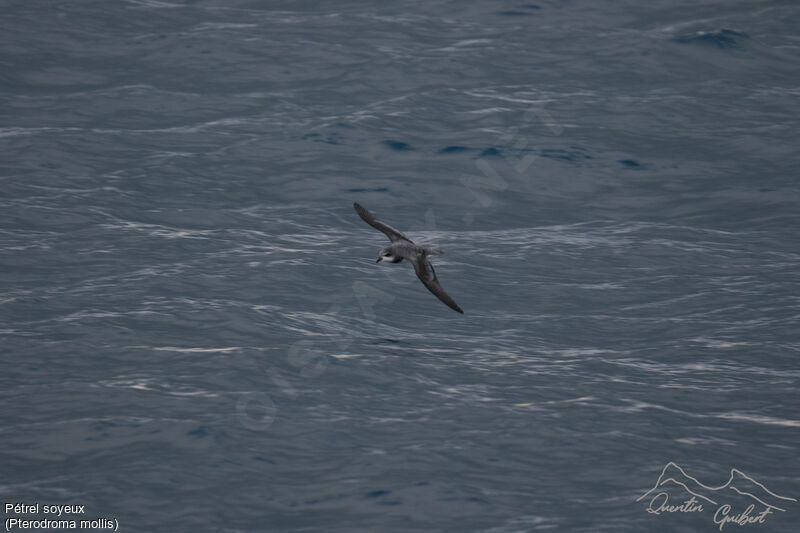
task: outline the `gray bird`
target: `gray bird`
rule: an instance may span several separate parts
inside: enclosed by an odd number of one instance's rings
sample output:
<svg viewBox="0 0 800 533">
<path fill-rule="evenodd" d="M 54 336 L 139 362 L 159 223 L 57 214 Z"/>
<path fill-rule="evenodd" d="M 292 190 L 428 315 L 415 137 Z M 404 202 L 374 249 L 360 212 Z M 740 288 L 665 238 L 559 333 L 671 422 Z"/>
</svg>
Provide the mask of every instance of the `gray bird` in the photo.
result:
<svg viewBox="0 0 800 533">
<path fill-rule="evenodd" d="M 442 254 L 441 250 L 430 249 L 415 245 L 411 240 L 390 226 L 376 219 L 374 215 L 359 204 L 354 202 L 354 207 L 359 216 L 371 226 L 383 232 L 393 244 L 382 249 L 376 262 L 387 261 L 398 263 L 407 258 L 413 265 L 416 275 L 428 290 L 453 310 L 463 314 L 464 312 L 440 285 L 434 269 L 427 256 Z"/>
</svg>

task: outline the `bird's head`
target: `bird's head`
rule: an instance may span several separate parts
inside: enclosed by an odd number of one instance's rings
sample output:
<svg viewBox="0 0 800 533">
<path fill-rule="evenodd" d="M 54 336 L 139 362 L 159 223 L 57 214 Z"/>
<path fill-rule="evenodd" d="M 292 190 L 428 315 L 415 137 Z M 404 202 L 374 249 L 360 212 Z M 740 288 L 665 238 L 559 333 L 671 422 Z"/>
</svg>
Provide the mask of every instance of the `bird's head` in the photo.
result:
<svg viewBox="0 0 800 533">
<path fill-rule="evenodd" d="M 389 247 L 382 249 L 379 256 L 376 262 L 387 261 L 394 262 L 395 258 L 390 249 Z"/>
</svg>

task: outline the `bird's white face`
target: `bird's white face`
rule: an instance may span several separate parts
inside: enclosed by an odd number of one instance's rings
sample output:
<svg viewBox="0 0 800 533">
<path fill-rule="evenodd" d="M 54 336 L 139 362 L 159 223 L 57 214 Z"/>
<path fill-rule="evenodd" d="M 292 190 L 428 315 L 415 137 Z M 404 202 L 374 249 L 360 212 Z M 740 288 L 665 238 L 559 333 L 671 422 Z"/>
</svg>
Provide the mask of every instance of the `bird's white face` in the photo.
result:
<svg viewBox="0 0 800 533">
<path fill-rule="evenodd" d="M 388 261 L 388 262 L 392 262 L 395 260 L 395 256 L 392 255 L 391 252 L 386 251 L 382 251 L 379 257 L 378 258 L 377 262 Z"/>
</svg>

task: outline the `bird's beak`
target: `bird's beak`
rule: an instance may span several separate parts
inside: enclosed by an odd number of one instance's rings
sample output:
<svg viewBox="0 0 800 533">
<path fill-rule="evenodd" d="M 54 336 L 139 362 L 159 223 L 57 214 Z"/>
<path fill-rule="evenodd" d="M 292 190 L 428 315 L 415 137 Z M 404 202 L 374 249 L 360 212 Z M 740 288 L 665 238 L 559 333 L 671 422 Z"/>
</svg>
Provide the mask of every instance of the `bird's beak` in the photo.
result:
<svg viewBox="0 0 800 533">
<path fill-rule="evenodd" d="M 378 257 L 378 260 L 377 258 L 376 263 L 378 263 L 382 261 L 382 257 Z"/>
</svg>

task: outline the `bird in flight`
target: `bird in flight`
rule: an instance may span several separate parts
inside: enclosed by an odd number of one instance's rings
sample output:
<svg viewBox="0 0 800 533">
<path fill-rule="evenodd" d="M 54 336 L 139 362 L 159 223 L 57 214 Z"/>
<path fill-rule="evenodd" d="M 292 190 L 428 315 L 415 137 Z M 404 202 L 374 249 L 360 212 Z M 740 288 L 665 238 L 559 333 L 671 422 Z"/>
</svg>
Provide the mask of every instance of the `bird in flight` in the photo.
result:
<svg viewBox="0 0 800 533">
<path fill-rule="evenodd" d="M 442 254 L 442 250 L 429 249 L 417 245 L 397 230 L 379 220 L 371 213 L 359 204 L 354 202 L 355 210 L 361 218 L 371 226 L 383 232 L 393 244 L 382 249 L 376 262 L 387 261 L 398 263 L 407 258 L 413 265 L 416 275 L 428 290 L 453 310 L 463 314 L 464 312 L 444 290 L 440 284 L 436 275 L 434 269 L 427 256 Z"/>
</svg>

